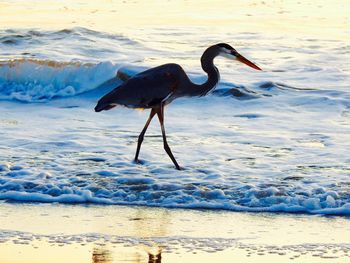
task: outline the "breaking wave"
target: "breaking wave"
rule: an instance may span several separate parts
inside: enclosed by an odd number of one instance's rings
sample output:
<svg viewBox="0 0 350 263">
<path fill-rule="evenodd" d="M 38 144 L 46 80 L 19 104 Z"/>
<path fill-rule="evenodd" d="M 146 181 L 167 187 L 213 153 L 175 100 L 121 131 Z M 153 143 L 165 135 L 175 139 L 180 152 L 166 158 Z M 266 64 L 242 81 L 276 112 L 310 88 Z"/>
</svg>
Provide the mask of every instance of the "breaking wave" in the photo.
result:
<svg viewBox="0 0 350 263">
<path fill-rule="evenodd" d="M 0 61 L 0 99 L 5 100 L 14 100 L 24 102 L 46 102 L 55 98 L 70 97 L 75 96 L 100 87 L 100 85 L 116 76 L 120 65 L 109 62 L 92 63 L 74 62 L 62 62 L 50 60 L 26 59 L 14 59 L 16 60 Z M 250 89 L 242 85 L 223 82 L 212 93 L 217 96 L 222 96 L 233 97 L 240 100 L 245 100 L 271 96 L 279 90 L 283 90 L 286 86 L 282 84 L 270 82 L 262 82 L 255 85 L 257 89 Z M 132 67 L 123 67 L 120 72 L 126 72 L 130 75 L 134 75 L 143 68 Z M 205 81 L 204 73 L 197 81 Z"/>
<path fill-rule="evenodd" d="M 118 67 L 110 62 L 92 63 L 70 62 L 61 62 L 46 60 L 24 59 L 20 59 L 0 62 L 0 99 L 15 100 L 26 102 L 44 102 L 59 97 L 68 97 L 77 95 L 91 90 L 97 87 L 105 81 L 115 76 Z"/>
</svg>

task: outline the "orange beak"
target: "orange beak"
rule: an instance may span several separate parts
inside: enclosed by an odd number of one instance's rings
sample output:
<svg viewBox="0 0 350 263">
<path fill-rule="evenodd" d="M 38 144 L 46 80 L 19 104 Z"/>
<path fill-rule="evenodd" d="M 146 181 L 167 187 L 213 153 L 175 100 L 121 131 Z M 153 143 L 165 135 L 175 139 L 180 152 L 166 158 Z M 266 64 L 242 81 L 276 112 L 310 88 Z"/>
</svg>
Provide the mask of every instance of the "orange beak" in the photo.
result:
<svg viewBox="0 0 350 263">
<path fill-rule="evenodd" d="M 237 53 L 238 54 L 235 54 L 236 59 L 241 62 L 257 70 L 263 70 L 256 65 L 241 55 Z"/>
</svg>

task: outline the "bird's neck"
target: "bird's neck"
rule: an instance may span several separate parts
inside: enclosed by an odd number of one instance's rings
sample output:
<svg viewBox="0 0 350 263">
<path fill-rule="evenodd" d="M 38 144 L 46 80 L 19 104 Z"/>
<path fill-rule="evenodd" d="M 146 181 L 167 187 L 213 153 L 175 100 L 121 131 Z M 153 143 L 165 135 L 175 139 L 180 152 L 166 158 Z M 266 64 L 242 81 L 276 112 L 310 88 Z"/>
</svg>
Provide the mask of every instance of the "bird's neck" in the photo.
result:
<svg viewBox="0 0 350 263">
<path fill-rule="evenodd" d="M 201 58 L 201 63 L 203 70 L 207 73 L 208 77 L 207 81 L 205 83 L 198 85 L 194 85 L 194 89 L 198 96 L 204 96 L 214 88 L 218 82 L 220 77 L 218 69 L 215 66 L 213 62 L 215 57 L 219 54 L 210 48 L 208 48 L 203 54 Z"/>
</svg>

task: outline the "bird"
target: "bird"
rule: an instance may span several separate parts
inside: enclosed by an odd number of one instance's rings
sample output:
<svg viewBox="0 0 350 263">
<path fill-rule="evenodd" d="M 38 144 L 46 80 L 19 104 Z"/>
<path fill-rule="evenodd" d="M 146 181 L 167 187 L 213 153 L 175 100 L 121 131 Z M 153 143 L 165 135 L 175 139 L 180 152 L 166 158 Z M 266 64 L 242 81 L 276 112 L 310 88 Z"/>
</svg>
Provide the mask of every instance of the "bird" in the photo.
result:
<svg viewBox="0 0 350 263">
<path fill-rule="evenodd" d="M 227 43 L 219 43 L 208 47 L 201 57 L 201 64 L 202 68 L 207 75 L 207 80 L 201 84 L 197 84 L 193 83 L 179 64 L 171 63 L 164 64 L 141 72 L 129 78 L 124 82 L 102 97 L 97 103 L 94 111 L 99 112 L 105 110 L 109 110 L 117 106 L 124 106 L 130 108 L 135 108 L 150 109 L 150 114 L 144 127 L 138 137 L 136 152 L 134 159 L 135 163 L 140 163 L 139 158 L 140 149 L 147 129 L 154 116 L 158 116 L 162 134 L 164 149 L 172 161 L 177 170 L 182 170 L 175 158 L 168 144 L 164 124 L 164 110 L 166 106 L 174 100 L 181 97 L 201 97 L 206 95 L 215 88 L 219 81 L 220 76 L 218 68 L 214 64 L 214 60 L 217 56 L 221 56 L 241 62 L 256 70 L 262 69 L 237 52 L 238 51 Z"/>
</svg>

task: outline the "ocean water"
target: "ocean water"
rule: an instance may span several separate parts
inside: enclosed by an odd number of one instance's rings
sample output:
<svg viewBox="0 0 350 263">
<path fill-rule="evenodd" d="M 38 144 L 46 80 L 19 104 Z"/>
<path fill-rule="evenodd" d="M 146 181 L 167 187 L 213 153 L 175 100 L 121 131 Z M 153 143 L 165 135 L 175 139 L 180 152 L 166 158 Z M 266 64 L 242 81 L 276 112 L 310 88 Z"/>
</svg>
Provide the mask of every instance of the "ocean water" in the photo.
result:
<svg viewBox="0 0 350 263">
<path fill-rule="evenodd" d="M 267 32 L 256 26 L 231 27 L 231 22 L 220 21 L 220 25 L 203 26 L 196 23 L 186 26 L 177 23 L 140 27 L 117 28 L 104 30 L 86 22 L 63 26 L 3 26 L 0 30 L 0 198 L 4 202 L 47 202 L 139 205 L 180 208 L 221 209 L 236 211 L 268 212 L 289 212 L 319 214 L 350 215 L 350 44 L 345 37 L 350 20 L 344 19 L 337 34 L 307 32 L 272 30 Z M 264 70 L 259 72 L 224 58 L 217 58 L 215 63 L 221 73 L 221 80 L 212 94 L 202 98 L 185 98 L 176 100 L 166 108 L 165 121 L 169 144 L 183 171 L 176 171 L 164 150 L 159 125 L 155 118 L 148 130 L 140 154 L 143 165 L 133 164 L 133 159 L 138 135 L 148 117 L 148 112 L 119 108 L 96 114 L 93 109 L 99 97 L 119 84 L 116 74 L 119 68 L 132 74 L 163 63 L 172 62 L 181 64 L 195 83 L 205 82 L 206 77 L 200 66 L 199 59 L 206 46 L 226 41 Z M 320 12 L 320 17 L 309 18 L 315 23 L 323 17 L 327 21 L 329 14 Z"/>
</svg>

